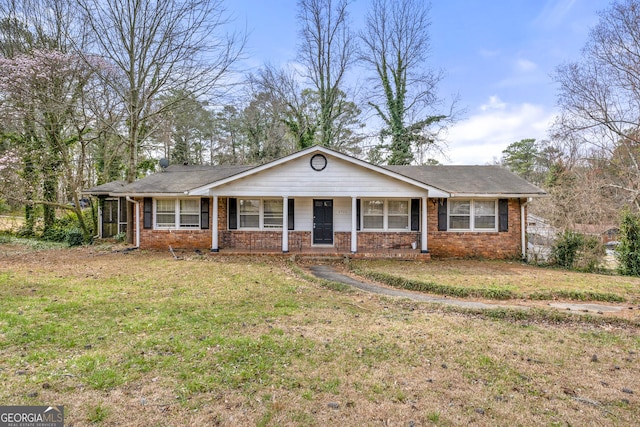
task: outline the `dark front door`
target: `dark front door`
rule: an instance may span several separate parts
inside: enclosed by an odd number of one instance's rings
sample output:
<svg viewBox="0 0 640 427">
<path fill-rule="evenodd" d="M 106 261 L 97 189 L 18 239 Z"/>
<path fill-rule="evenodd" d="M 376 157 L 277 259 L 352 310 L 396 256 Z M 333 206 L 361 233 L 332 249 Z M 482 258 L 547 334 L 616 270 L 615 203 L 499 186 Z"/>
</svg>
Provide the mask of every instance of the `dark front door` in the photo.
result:
<svg viewBox="0 0 640 427">
<path fill-rule="evenodd" d="M 313 215 L 314 219 L 313 230 L 313 244 L 333 244 L 333 200 L 314 200 L 314 208 Z"/>
</svg>

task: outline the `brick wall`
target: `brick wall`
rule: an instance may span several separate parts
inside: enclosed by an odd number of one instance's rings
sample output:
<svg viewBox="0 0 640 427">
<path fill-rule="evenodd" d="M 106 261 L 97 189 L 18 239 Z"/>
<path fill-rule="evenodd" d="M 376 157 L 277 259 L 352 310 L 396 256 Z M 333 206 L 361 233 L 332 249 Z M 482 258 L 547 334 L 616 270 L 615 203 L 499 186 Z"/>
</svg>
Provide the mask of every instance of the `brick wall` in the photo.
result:
<svg viewBox="0 0 640 427">
<path fill-rule="evenodd" d="M 211 226 L 211 214 L 209 220 L 209 229 L 205 230 L 194 229 L 194 230 L 187 229 L 175 230 L 164 230 L 144 229 L 143 224 L 143 198 L 138 198 L 139 203 L 138 205 L 140 216 L 140 245 L 141 249 L 152 249 L 167 250 L 170 246 L 175 249 L 192 249 L 210 250 L 212 240 Z"/>
<path fill-rule="evenodd" d="M 520 201 L 516 199 L 509 199 L 509 226 L 507 232 L 460 232 L 438 231 L 437 205 L 435 199 L 428 199 L 428 248 L 433 257 L 454 257 L 508 258 L 521 256 L 521 242 Z M 227 229 L 227 199 L 220 196 L 218 205 L 219 213 L 219 249 L 232 249 L 282 251 L 282 231 L 244 231 Z M 208 250 L 211 246 L 211 230 L 146 230 L 142 228 L 142 202 L 140 205 L 141 249 L 160 249 L 165 250 L 170 246 L 177 249 L 196 249 Z M 388 232 L 384 233 L 358 232 L 358 252 L 381 251 L 399 249 L 410 249 L 412 242 L 416 242 L 419 250 L 421 242 L 421 233 L 414 232 Z M 301 252 L 312 248 L 312 231 L 289 231 L 289 252 Z M 334 237 L 334 248 L 336 252 L 349 252 L 351 248 L 351 232 L 335 232 Z"/>
<path fill-rule="evenodd" d="M 370 232 L 360 232 L 357 237 L 358 247 L 358 251 L 365 251 L 369 250 L 376 251 L 381 251 L 397 249 L 411 249 L 412 245 L 412 242 L 416 242 L 418 248 L 420 248 L 420 233 L 415 231 L 410 232 L 386 232 L 382 233 Z"/>
<path fill-rule="evenodd" d="M 429 199 L 428 206 L 428 244 L 429 252 L 435 257 L 453 257 L 457 258 L 478 257 L 492 259 L 503 259 L 521 256 L 521 233 L 520 210 L 520 201 L 516 199 L 509 199 L 508 232 L 462 232 L 438 231 L 437 205 L 435 199 Z"/>
</svg>

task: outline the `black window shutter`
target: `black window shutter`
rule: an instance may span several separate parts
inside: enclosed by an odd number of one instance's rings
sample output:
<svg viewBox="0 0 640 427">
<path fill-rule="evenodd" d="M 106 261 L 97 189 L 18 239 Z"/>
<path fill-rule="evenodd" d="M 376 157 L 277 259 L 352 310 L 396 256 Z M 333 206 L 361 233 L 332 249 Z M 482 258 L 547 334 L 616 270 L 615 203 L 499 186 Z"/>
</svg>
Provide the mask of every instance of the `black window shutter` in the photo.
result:
<svg viewBox="0 0 640 427">
<path fill-rule="evenodd" d="M 357 231 L 360 231 L 361 227 L 361 201 L 360 199 L 356 199 L 356 211 L 357 221 L 357 225 L 356 227 Z"/>
<path fill-rule="evenodd" d="M 203 229 L 209 229 L 209 225 L 210 203 L 210 199 L 208 198 L 201 198 L 201 218 L 200 228 Z"/>
<path fill-rule="evenodd" d="M 414 231 L 418 231 L 420 226 L 420 199 L 412 199 L 411 202 L 411 230 Z"/>
<path fill-rule="evenodd" d="M 152 198 L 144 198 L 143 203 L 143 229 L 151 229 L 153 226 L 153 205 Z"/>
<path fill-rule="evenodd" d="M 294 208 L 295 204 L 294 199 L 288 199 L 288 230 L 294 230 L 295 228 L 295 217 Z"/>
<path fill-rule="evenodd" d="M 448 227 L 447 226 L 447 222 L 448 217 L 447 212 L 447 199 L 439 199 L 438 208 L 438 231 L 447 231 Z"/>
<path fill-rule="evenodd" d="M 238 228 L 237 219 L 238 219 L 237 212 L 237 199 L 235 198 L 229 198 L 228 201 L 228 220 L 229 228 L 230 230 L 234 230 Z"/>
<path fill-rule="evenodd" d="M 499 219 L 499 232 L 508 232 L 508 199 L 499 199 L 498 207 Z"/>
</svg>

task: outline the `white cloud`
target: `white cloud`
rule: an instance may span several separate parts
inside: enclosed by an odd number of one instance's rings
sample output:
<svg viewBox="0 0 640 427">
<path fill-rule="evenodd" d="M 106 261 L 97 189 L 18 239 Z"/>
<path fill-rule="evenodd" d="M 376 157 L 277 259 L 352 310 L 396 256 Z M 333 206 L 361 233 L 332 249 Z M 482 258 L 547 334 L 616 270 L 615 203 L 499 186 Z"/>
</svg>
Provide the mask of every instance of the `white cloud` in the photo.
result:
<svg viewBox="0 0 640 427">
<path fill-rule="evenodd" d="M 508 104 L 502 101 L 496 96 L 491 96 L 486 103 L 480 106 L 477 111 L 467 119 L 458 123 L 448 131 L 448 155 L 451 164 L 483 164 L 492 163 L 494 159 L 500 159 L 503 150 L 511 143 L 527 138 L 534 138 L 540 140 L 546 138 L 547 131 L 556 113 L 543 106 L 526 103 L 518 104 Z"/>
<path fill-rule="evenodd" d="M 517 71 L 526 72 L 528 72 L 536 69 L 537 68 L 537 64 L 529 60 L 525 59 L 519 59 L 518 61 L 517 59 L 515 66 Z"/>
</svg>

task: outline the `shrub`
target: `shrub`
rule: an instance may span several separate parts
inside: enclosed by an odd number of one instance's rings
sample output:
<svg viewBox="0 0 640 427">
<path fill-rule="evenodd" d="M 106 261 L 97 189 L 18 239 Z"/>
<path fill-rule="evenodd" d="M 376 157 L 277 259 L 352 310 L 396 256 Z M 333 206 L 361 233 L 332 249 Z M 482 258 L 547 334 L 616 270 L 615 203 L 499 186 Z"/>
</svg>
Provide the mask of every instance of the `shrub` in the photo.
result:
<svg viewBox="0 0 640 427">
<path fill-rule="evenodd" d="M 75 246 L 83 244 L 86 240 L 82 231 L 79 227 L 76 213 L 70 212 L 68 214 L 56 219 L 54 225 L 43 232 L 41 238 L 47 241 L 66 243 L 70 246 Z M 92 228 L 91 216 L 90 212 L 83 212 L 84 221 L 86 225 Z"/>
<path fill-rule="evenodd" d="M 554 263 L 558 266 L 563 268 L 591 272 L 598 270 L 602 264 L 605 254 L 604 246 L 598 237 L 594 236 L 586 236 L 582 234 L 567 230 L 557 238 L 552 248 L 551 256 Z"/>
<path fill-rule="evenodd" d="M 81 230 L 76 228 L 72 229 L 70 229 L 66 231 L 65 241 L 70 247 L 82 245 L 84 242 L 84 236 Z"/>
<path fill-rule="evenodd" d="M 43 240 L 55 242 L 65 242 L 67 235 L 67 231 L 64 226 L 57 221 L 53 226 L 44 231 L 41 237 Z"/>
<path fill-rule="evenodd" d="M 633 214 L 628 210 L 623 213 L 620 227 L 619 240 L 619 244 L 616 249 L 616 257 L 619 263 L 618 267 L 620 274 L 632 276 L 640 276 L 640 215 Z"/>
<path fill-rule="evenodd" d="M 581 248 L 583 241 L 583 235 L 567 230 L 558 237 L 552 248 L 552 258 L 555 264 L 561 267 L 569 269 L 573 269 L 575 264 L 579 249 Z"/>
</svg>

